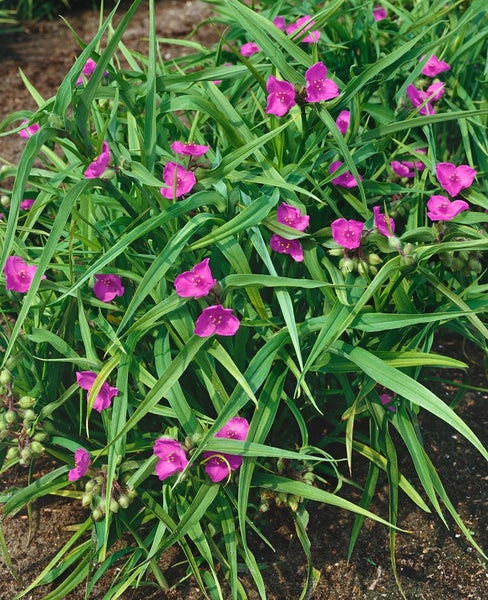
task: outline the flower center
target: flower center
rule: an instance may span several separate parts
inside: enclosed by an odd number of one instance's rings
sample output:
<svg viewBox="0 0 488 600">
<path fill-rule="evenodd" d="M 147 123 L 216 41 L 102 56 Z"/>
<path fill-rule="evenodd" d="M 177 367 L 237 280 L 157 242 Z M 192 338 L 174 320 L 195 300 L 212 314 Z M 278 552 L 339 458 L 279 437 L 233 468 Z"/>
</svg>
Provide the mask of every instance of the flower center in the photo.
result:
<svg viewBox="0 0 488 600">
<path fill-rule="evenodd" d="M 209 318 L 210 322 L 212 323 L 214 327 L 216 327 L 221 323 L 222 319 L 222 315 L 214 316 L 215 315 L 210 315 Z"/>
<path fill-rule="evenodd" d="M 198 275 L 193 275 L 192 280 L 193 285 L 195 286 L 199 286 L 202 282 L 202 278 Z"/>
<path fill-rule="evenodd" d="M 459 181 L 459 177 L 457 173 L 455 171 L 449 176 L 449 180 L 453 182 L 457 182 Z"/>
<path fill-rule="evenodd" d="M 24 270 L 20 270 L 19 272 L 18 270 L 17 277 L 20 279 L 26 279 L 26 271 Z"/>
<path fill-rule="evenodd" d="M 318 90 L 321 90 L 323 87 L 323 80 L 313 80 L 312 83 L 314 87 Z"/>
<path fill-rule="evenodd" d="M 169 462 L 174 462 L 175 460 L 175 453 L 176 452 L 172 451 L 167 455 L 166 460 Z"/>
</svg>

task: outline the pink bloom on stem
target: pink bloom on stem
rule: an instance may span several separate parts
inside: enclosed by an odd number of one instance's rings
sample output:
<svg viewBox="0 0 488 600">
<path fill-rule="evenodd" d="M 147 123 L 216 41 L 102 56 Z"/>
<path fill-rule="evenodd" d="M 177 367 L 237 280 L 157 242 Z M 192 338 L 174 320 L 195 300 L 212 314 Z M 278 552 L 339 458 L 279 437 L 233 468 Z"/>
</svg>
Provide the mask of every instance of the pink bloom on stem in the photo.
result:
<svg viewBox="0 0 488 600">
<path fill-rule="evenodd" d="M 170 146 L 173 151 L 177 153 L 182 155 L 193 156 L 200 156 L 204 154 L 208 151 L 210 147 L 206 145 L 200 145 L 193 142 L 185 142 L 175 141 Z"/>
<path fill-rule="evenodd" d="M 118 275 L 110 274 L 97 274 L 95 277 L 95 283 L 93 287 L 94 293 L 97 298 L 103 302 L 110 302 L 117 296 L 122 296 L 125 290 L 121 283 L 121 279 Z"/>
<path fill-rule="evenodd" d="M 453 164 L 448 162 L 444 162 L 436 164 L 436 177 L 441 186 L 453 197 L 457 195 L 461 190 L 467 188 L 472 184 L 476 174 L 476 170 L 467 165 L 461 165 L 457 167 Z"/>
<path fill-rule="evenodd" d="M 102 145 L 102 151 L 87 168 L 84 173 L 85 178 L 89 179 L 101 177 L 105 171 L 110 161 L 111 157 L 110 150 L 108 144 L 104 141 Z"/>
<path fill-rule="evenodd" d="M 417 88 L 412 84 L 407 86 L 406 91 L 411 103 L 416 108 L 422 107 L 419 110 L 419 114 L 424 115 L 430 115 L 435 113 L 434 109 L 430 101 L 429 94 L 424 91 Z"/>
<path fill-rule="evenodd" d="M 451 201 L 446 197 L 442 195 L 432 195 L 427 202 L 427 210 L 428 208 L 427 216 L 433 221 L 448 221 L 452 219 L 462 211 L 470 209 L 468 203 L 463 200 L 455 200 Z"/>
<path fill-rule="evenodd" d="M 242 463 L 242 456 L 224 453 L 218 454 L 211 452 L 204 452 L 204 459 L 206 459 L 205 471 L 214 483 L 219 482 L 230 475 L 229 469 L 233 471 L 239 468 Z M 221 429 L 215 435 L 214 437 L 244 441 L 247 436 L 249 428 L 249 423 L 245 418 L 239 417 L 234 417 Z"/>
<path fill-rule="evenodd" d="M 20 202 L 20 209 L 23 210 L 28 210 L 32 207 L 35 202 L 35 199 L 26 199 Z"/>
<path fill-rule="evenodd" d="M 276 79 L 272 74 L 268 79 L 266 84 L 266 88 L 268 92 L 266 111 L 267 114 L 272 114 L 279 117 L 283 116 L 296 104 L 295 95 L 295 89 L 292 83 Z"/>
<path fill-rule="evenodd" d="M 406 162 L 398 161 L 391 161 L 390 165 L 395 174 L 400 177 L 413 178 L 415 175 L 415 171 L 410 169 Z"/>
<path fill-rule="evenodd" d="M 295 31 L 300 30 L 299 36 L 303 32 L 310 30 L 315 23 L 310 15 L 304 15 L 298 19 L 295 23 L 290 24 L 286 29 L 286 33 L 289 35 Z M 311 32 L 307 35 L 300 41 L 303 43 L 317 43 L 320 38 L 320 32 L 317 30 Z"/>
<path fill-rule="evenodd" d="M 33 279 L 38 267 L 34 265 L 28 265 L 20 256 L 11 256 L 7 258 L 4 267 L 4 272 L 6 280 L 6 289 L 12 291 L 24 293 L 29 290 Z M 45 279 L 44 275 L 41 279 Z"/>
<path fill-rule="evenodd" d="M 208 337 L 215 333 L 219 335 L 228 336 L 235 335 L 240 325 L 239 319 L 232 314 L 232 309 L 226 309 L 220 304 L 205 308 L 197 319 L 194 330 L 194 334 L 200 337 Z"/>
<path fill-rule="evenodd" d="M 358 185 L 357 181 L 350 171 L 347 171 L 332 180 L 332 184 L 347 188 L 352 188 Z M 334 161 L 329 167 L 329 171 L 331 174 L 340 168 L 344 163 L 340 161 Z M 360 180 L 363 180 L 362 176 L 359 176 Z"/>
<path fill-rule="evenodd" d="M 84 476 L 87 472 L 90 465 L 90 458 L 89 454 L 86 450 L 82 448 L 78 448 L 75 452 L 74 456 L 74 460 L 75 464 L 74 468 L 69 470 L 68 475 L 69 481 L 75 481 L 79 479 Z"/>
<path fill-rule="evenodd" d="M 300 210 L 293 206 L 286 203 L 281 203 L 277 210 L 277 221 L 288 226 L 303 232 L 309 224 L 310 217 L 307 215 L 302 215 Z"/>
<path fill-rule="evenodd" d="M 364 227 L 364 223 L 354 220 L 348 220 L 344 218 L 339 218 L 331 223 L 332 233 L 332 237 L 337 244 L 348 249 L 354 249 L 359 247 L 361 243 L 361 237 Z"/>
<path fill-rule="evenodd" d="M 377 22 L 383 20 L 387 18 L 387 10 L 383 7 L 379 5 L 378 5 L 373 8 L 373 16 L 375 21 Z"/>
<path fill-rule="evenodd" d="M 109 408 L 113 397 L 118 395 L 119 391 L 116 387 L 112 387 L 105 381 L 100 389 L 93 405 L 93 409 L 101 413 L 105 409 Z M 76 372 L 77 383 L 81 388 L 90 392 L 96 379 L 97 375 L 94 371 L 83 371 L 81 372 Z"/>
<path fill-rule="evenodd" d="M 192 270 L 181 273 L 175 279 L 174 283 L 177 294 L 181 297 L 190 297 L 197 298 L 207 296 L 216 283 L 216 281 L 213 277 L 209 265 L 209 258 L 206 258 L 202 261 L 194 266 Z"/>
<path fill-rule="evenodd" d="M 347 110 L 342 110 L 339 114 L 336 120 L 336 125 L 342 135 L 346 134 L 349 127 L 350 121 L 350 117 L 351 113 Z"/>
<path fill-rule="evenodd" d="M 307 94 L 305 98 L 306 102 L 318 102 L 331 99 L 336 97 L 340 94 L 338 88 L 335 82 L 331 79 L 326 78 L 327 72 L 327 68 L 321 61 L 311 66 L 305 73 L 306 87 Z"/>
<path fill-rule="evenodd" d="M 260 52 L 260 49 L 258 45 L 254 42 L 249 42 L 244 44 L 243 44 L 240 49 L 240 54 L 245 57 L 249 57 L 258 52 Z"/>
<path fill-rule="evenodd" d="M 163 187 L 159 190 L 165 198 L 170 199 L 176 198 L 184 195 L 190 192 L 196 183 L 196 179 L 193 171 L 187 170 L 181 165 L 170 161 L 165 166 L 163 172 L 163 180 L 167 187 Z"/>
<path fill-rule="evenodd" d="M 76 82 L 76 86 L 82 85 L 84 81 L 83 76 L 83 75 L 88 79 L 89 79 L 91 75 L 92 75 L 96 68 L 97 64 L 93 59 L 89 58 L 86 62 L 82 69 L 81 74 L 78 78 Z"/>
<path fill-rule="evenodd" d="M 444 83 L 440 81 L 436 81 L 427 88 L 426 92 L 427 98 L 431 101 L 436 101 L 440 99 L 444 93 Z"/>
<path fill-rule="evenodd" d="M 26 139 L 31 137 L 33 135 L 39 131 L 40 127 L 38 123 L 34 123 L 31 125 L 26 127 L 18 132 L 19 136 Z M 29 122 L 24 120 L 23 124 L 27 124 Z"/>
<path fill-rule="evenodd" d="M 382 404 L 386 409 L 387 407 L 390 412 L 396 412 L 396 408 L 392 405 L 394 398 L 391 394 L 387 393 L 382 393 L 379 397 Z"/>
<path fill-rule="evenodd" d="M 188 460 L 185 451 L 179 442 L 171 438 L 162 437 L 157 439 L 155 442 L 153 452 L 159 459 L 156 466 L 155 471 L 160 480 L 164 480 L 174 474 L 174 473 L 183 471 L 188 464 Z"/>
<path fill-rule="evenodd" d="M 280 30 L 285 31 L 286 27 L 286 23 L 284 17 L 277 15 L 273 20 L 273 24 L 280 29 Z"/>
<path fill-rule="evenodd" d="M 377 205 L 373 207 L 374 219 L 374 225 L 379 232 L 386 237 L 390 237 L 394 233 L 395 229 L 395 224 L 392 218 L 384 214 L 380 213 L 380 209 Z"/>
<path fill-rule="evenodd" d="M 271 249 L 279 253 L 286 254 L 290 255 L 296 262 L 302 262 L 304 258 L 303 250 L 299 241 L 295 239 L 291 240 L 285 238 L 277 234 L 273 234 L 270 239 L 270 245 Z"/>
<path fill-rule="evenodd" d="M 450 66 L 447 62 L 441 61 L 436 55 L 432 55 L 427 61 L 422 69 L 421 73 L 426 76 L 434 77 L 441 73 L 445 71 L 450 70 Z"/>
</svg>

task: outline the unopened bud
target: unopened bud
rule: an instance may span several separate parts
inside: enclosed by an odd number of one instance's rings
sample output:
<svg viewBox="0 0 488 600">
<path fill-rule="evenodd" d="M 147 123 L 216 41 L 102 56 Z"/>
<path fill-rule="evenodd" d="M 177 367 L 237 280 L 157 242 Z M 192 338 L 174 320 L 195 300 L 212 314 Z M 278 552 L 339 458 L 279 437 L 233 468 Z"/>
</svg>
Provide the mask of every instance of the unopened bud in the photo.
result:
<svg viewBox="0 0 488 600">
<path fill-rule="evenodd" d="M 123 494 L 118 498 L 118 503 L 121 508 L 123 509 L 127 509 L 130 504 L 130 500 L 128 496 L 129 495 Z"/>
<path fill-rule="evenodd" d="M 331 256 L 337 256 L 337 257 L 345 255 L 344 254 L 344 250 L 341 246 L 341 248 L 333 248 L 328 251 Z"/>
<path fill-rule="evenodd" d="M 402 248 L 402 244 L 399 238 L 393 235 L 388 237 L 388 245 L 393 249 L 398 251 Z"/>
<path fill-rule="evenodd" d="M 5 195 L 1 195 L 0 198 L 0 204 L 5 208 L 9 208 L 10 206 L 10 199 L 9 197 Z"/>
<path fill-rule="evenodd" d="M 92 512 L 92 516 L 93 520 L 98 521 L 102 519 L 103 517 L 103 513 L 99 508 L 95 508 Z"/>
<path fill-rule="evenodd" d="M 30 447 L 25 447 L 21 450 L 20 455 L 21 459 L 26 462 L 28 462 L 30 461 L 32 457 L 32 453 Z"/>
<path fill-rule="evenodd" d="M 339 267 L 344 274 L 351 273 L 354 269 L 355 265 L 353 260 L 350 258 L 342 258 L 339 262 Z"/>
<path fill-rule="evenodd" d="M 109 503 L 110 511 L 114 513 L 117 513 L 120 507 L 118 502 L 114 499 L 112 498 Z"/>
<path fill-rule="evenodd" d="M 482 266 L 479 260 L 472 258 L 471 258 L 468 263 L 469 269 L 475 273 L 477 274 L 481 272 L 482 268 Z"/>
<path fill-rule="evenodd" d="M 45 448 L 37 441 L 32 441 L 30 445 L 31 450 L 33 455 L 39 456 L 44 453 Z"/>
<path fill-rule="evenodd" d="M 37 417 L 36 413 L 32 410 L 30 409 L 26 409 L 23 415 L 23 418 L 28 421 L 34 421 Z"/>
<path fill-rule="evenodd" d="M 5 415 L 5 419 L 6 423 L 11 424 L 15 423 L 17 420 L 17 415 L 16 411 L 10 409 L 6 411 Z"/>
<path fill-rule="evenodd" d="M 382 259 L 381 258 L 378 254 L 374 253 L 370 253 L 367 258 L 369 264 L 372 265 L 378 265 L 382 263 Z"/>
<path fill-rule="evenodd" d="M 43 432 L 37 432 L 32 438 L 34 441 L 43 442 L 47 440 L 49 436 L 47 433 Z"/>
<path fill-rule="evenodd" d="M 10 372 L 6 369 L 2 369 L 0 372 L 0 384 L 3 385 L 7 385 L 9 384 L 11 380 L 11 376 Z"/>
<path fill-rule="evenodd" d="M 36 400 L 35 398 L 28 396 L 23 396 L 19 399 L 18 404 L 18 406 L 23 409 L 28 409 L 32 407 L 35 404 Z"/>
<path fill-rule="evenodd" d="M 91 503 L 92 499 L 92 495 L 88 493 L 84 493 L 86 494 L 83 494 L 81 501 L 83 507 L 88 507 Z"/>
<path fill-rule="evenodd" d="M 19 456 L 19 450 L 17 446 L 11 446 L 7 451 L 6 456 L 7 460 L 13 460 L 18 458 Z"/>
<path fill-rule="evenodd" d="M 366 275 L 368 272 L 368 264 L 363 260 L 359 260 L 357 268 L 359 274 L 362 276 Z"/>
<path fill-rule="evenodd" d="M 415 247 L 412 243 L 408 242 L 410 243 L 406 243 L 403 249 L 404 254 L 407 255 L 413 255 L 415 248 Z"/>
<path fill-rule="evenodd" d="M 64 129 L 65 127 L 64 118 L 63 120 L 62 116 L 54 113 L 51 113 L 48 117 L 48 122 L 49 126 L 58 129 Z"/>
</svg>

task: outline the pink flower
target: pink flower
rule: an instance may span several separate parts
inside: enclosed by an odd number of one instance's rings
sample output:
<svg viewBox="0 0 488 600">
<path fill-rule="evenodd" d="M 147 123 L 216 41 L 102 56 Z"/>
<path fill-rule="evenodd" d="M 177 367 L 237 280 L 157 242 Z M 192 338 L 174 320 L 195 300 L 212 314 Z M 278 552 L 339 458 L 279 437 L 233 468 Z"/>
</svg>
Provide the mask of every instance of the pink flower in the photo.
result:
<svg viewBox="0 0 488 600">
<path fill-rule="evenodd" d="M 422 74 L 430 77 L 434 77 L 441 73 L 445 71 L 450 70 L 450 65 L 446 62 L 440 61 L 438 57 L 433 54 L 427 61 L 424 66 L 421 72 Z"/>
<path fill-rule="evenodd" d="M 104 409 L 109 408 L 113 397 L 118 395 L 119 391 L 116 387 L 112 387 L 106 382 L 104 382 L 94 402 L 93 407 L 95 410 L 101 413 Z M 90 392 L 96 379 L 97 375 L 94 371 L 83 371 L 81 372 L 76 372 L 77 383 L 81 388 Z"/>
<path fill-rule="evenodd" d="M 214 483 L 219 482 L 230 475 L 229 469 L 233 471 L 239 468 L 242 463 L 242 456 L 224 453 L 220 454 L 216 454 L 213 452 L 204 452 L 203 456 L 206 460 L 205 471 Z M 249 428 L 249 422 L 244 418 L 238 417 L 234 417 L 221 429 L 215 435 L 214 437 L 244 441 L 247 436 Z"/>
<path fill-rule="evenodd" d="M 74 468 L 69 470 L 68 475 L 69 481 L 75 481 L 79 479 L 84 476 L 87 472 L 90 465 L 90 458 L 89 454 L 86 450 L 82 448 L 78 448 L 75 452 L 74 456 L 74 460 L 75 464 Z"/>
<path fill-rule="evenodd" d="M 440 195 L 432 195 L 427 202 L 427 210 L 428 208 L 427 216 L 433 221 L 448 221 L 452 219 L 462 211 L 470 209 L 468 203 L 463 200 L 458 200 L 450 201 L 447 197 Z"/>
<path fill-rule="evenodd" d="M 332 233 L 332 237 L 337 244 L 348 249 L 354 249 L 359 247 L 361 242 L 361 236 L 363 231 L 364 223 L 354 220 L 348 220 L 344 218 L 339 218 L 331 223 Z"/>
<path fill-rule="evenodd" d="M 339 114 L 336 120 L 336 125 L 342 135 L 346 134 L 349 127 L 350 121 L 350 117 L 351 113 L 347 110 L 342 110 Z"/>
<path fill-rule="evenodd" d="M 298 37 L 302 32 L 309 31 L 315 23 L 310 15 L 306 15 L 299 18 L 296 22 L 289 25 L 286 29 L 286 33 L 289 35 L 294 32 L 300 29 L 300 33 L 293 37 Z M 317 43 L 320 38 L 320 32 L 316 30 L 311 32 L 300 41 L 306 43 Z"/>
<path fill-rule="evenodd" d="M 258 45 L 254 42 L 249 42 L 244 44 L 243 44 L 240 49 L 240 54 L 245 57 L 249 57 L 258 52 L 260 52 L 260 49 Z"/>
<path fill-rule="evenodd" d="M 176 277 L 174 283 L 177 294 L 181 297 L 190 297 L 197 298 L 207 296 L 216 283 L 216 281 L 212 276 L 209 266 L 209 258 L 205 258 L 205 259 L 193 267 L 192 271 L 187 271 L 180 274 Z"/>
<path fill-rule="evenodd" d="M 156 466 L 155 471 L 160 480 L 164 480 L 177 472 L 183 471 L 188 464 L 188 460 L 185 451 L 178 441 L 171 438 L 162 437 L 155 441 L 153 452 L 159 459 Z"/>
<path fill-rule="evenodd" d="M 394 233 L 395 229 L 395 224 L 392 218 L 384 214 L 380 213 L 380 209 L 377 205 L 373 207 L 374 219 L 374 225 L 379 232 L 386 237 L 390 237 Z"/>
<path fill-rule="evenodd" d="M 275 17 L 273 21 L 273 24 L 281 30 L 285 31 L 286 27 L 286 23 L 284 17 L 278 15 L 278 16 Z"/>
<path fill-rule="evenodd" d="M 95 277 L 95 283 L 93 289 L 96 297 L 103 302 L 110 302 L 117 296 L 122 296 L 125 290 L 121 283 L 121 279 L 118 275 L 108 274 L 97 274 Z"/>
<path fill-rule="evenodd" d="M 387 12 L 385 8 L 379 5 L 378 5 L 373 8 L 373 14 L 374 20 L 378 22 L 387 18 Z"/>
<path fill-rule="evenodd" d="M 266 112 L 268 114 L 272 114 L 279 117 L 283 116 L 296 104 L 295 97 L 295 89 L 292 83 L 279 80 L 272 75 L 267 79 L 266 87 L 268 94 Z"/>
<path fill-rule="evenodd" d="M 184 195 L 190 192 L 196 183 L 196 179 L 193 172 L 185 169 L 184 167 L 179 164 L 170 161 L 165 166 L 163 172 L 163 180 L 167 187 L 163 187 L 159 190 L 163 196 L 168 199 L 176 198 Z"/>
<path fill-rule="evenodd" d="M 436 101 L 440 99 L 444 93 L 444 83 L 440 81 L 436 81 L 427 88 L 426 92 L 427 98 L 428 96 L 429 101 Z"/>
<path fill-rule="evenodd" d="M 277 234 L 273 234 L 270 239 L 270 245 L 271 249 L 279 253 L 286 254 L 290 255 L 296 262 L 302 262 L 304 258 L 303 250 L 299 241 L 295 239 L 291 240 L 285 238 Z"/>
<path fill-rule="evenodd" d="M 199 145 L 193 142 L 185 142 L 175 141 L 170 146 L 173 151 L 177 153 L 182 155 L 195 156 L 200 156 L 204 154 L 208 151 L 210 147 L 206 145 Z"/>
<path fill-rule="evenodd" d="M 436 177 L 441 186 L 453 197 L 457 195 L 461 190 L 467 188 L 472 184 L 476 174 L 476 170 L 467 165 L 461 165 L 457 167 L 453 163 L 444 162 L 436 164 Z"/>
<path fill-rule="evenodd" d="M 226 309 L 220 305 L 214 305 L 204 309 L 196 321 L 194 332 L 198 337 L 207 337 L 216 334 L 226 336 L 231 336 L 236 333 L 240 325 L 239 319 L 232 314 L 232 309 Z"/>
<path fill-rule="evenodd" d="M 87 168 L 84 173 L 85 178 L 89 179 L 101 177 L 105 171 L 110 161 L 111 157 L 110 150 L 108 144 L 104 141 L 102 145 L 102 151 Z"/>
<path fill-rule="evenodd" d="M 421 107 L 418 114 L 425 115 L 430 115 L 435 113 L 434 109 L 429 101 L 429 94 L 415 87 L 413 84 L 409 84 L 406 89 L 407 94 L 412 104 L 415 108 Z"/>
<path fill-rule="evenodd" d="M 277 221 L 288 226 L 303 232 L 308 226 L 309 224 L 309 215 L 302 215 L 299 209 L 293 206 L 286 203 L 281 203 L 277 210 Z"/>
<path fill-rule="evenodd" d="M 20 209 L 23 210 L 28 210 L 32 207 L 35 202 L 35 199 L 26 199 L 20 202 Z"/>
<path fill-rule="evenodd" d="M 351 188 L 356 187 L 358 183 L 354 176 L 349 172 L 351 171 L 347 171 L 332 180 L 332 184 L 347 188 Z M 331 174 L 340 168 L 344 163 L 340 161 L 334 161 L 329 167 L 329 171 Z M 363 176 L 359 176 L 361 181 Z"/>
<path fill-rule="evenodd" d="M 307 92 L 305 99 L 308 102 L 320 102 L 323 100 L 329 100 L 332 98 L 336 98 L 339 94 L 339 89 L 334 81 L 326 78 L 327 72 L 327 68 L 322 62 L 316 63 L 306 70 L 305 75 L 305 85 Z"/>
<path fill-rule="evenodd" d="M 331 79 L 326 78 L 327 70 L 326 66 L 321 61 L 311 66 L 305 73 L 307 95 L 304 99 L 308 102 L 318 102 L 331 99 L 339 95 L 339 91 L 335 82 Z"/>
<path fill-rule="evenodd" d="M 394 400 L 394 398 L 391 394 L 387 393 L 382 393 L 379 397 L 382 404 L 385 408 L 389 408 L 387 409 L 392 412 L 396 412 L 395 408 L 392 404 Z"/>
<path fill-rule="evenodd" d="M 38 123 L 34 123 L 31 125 L 26 127 L 18 132 L 19 136 L 26 139 L 31 137 L 33 135 L 39 131 L 40 127 Z M 28 121 L 24 121 L 23 124 L 29 123 L 28 122 Z"/>
<path fill-rule="evenodd" d="M 89 79 L 95 70 L 97 65 L 97 64 L 93 59 L 89 58 L 86 62 L 82 69 L 81 74 L 78 78 L 76 82 L 76 86 L 82 85 L 84 81 L 83 74 L 87 80 L 88 79 Z"/>
<path fill-rule="evenodd" d="M 34 276 L 37 270 L 36 265 L 28 265 L 20 256 L 11 256 L 7 258 L 4 267 L 4 272 L 6 280 L 6 289 L 23 293 L 27 292 L 30 288 Z M 41 279 L 45 279 L 44 275 Z"/>
<path fill-rule="evenodd" d="M 423 171 L 425 169 L 425 165 L 419 161 L 415 162 L 409 161 L 391 161 L 390 165 L 395 173 L 396 174 L 401 177 L 412 178 L 415 176 L 415 170 L 419 171 Z"/>
</svg>

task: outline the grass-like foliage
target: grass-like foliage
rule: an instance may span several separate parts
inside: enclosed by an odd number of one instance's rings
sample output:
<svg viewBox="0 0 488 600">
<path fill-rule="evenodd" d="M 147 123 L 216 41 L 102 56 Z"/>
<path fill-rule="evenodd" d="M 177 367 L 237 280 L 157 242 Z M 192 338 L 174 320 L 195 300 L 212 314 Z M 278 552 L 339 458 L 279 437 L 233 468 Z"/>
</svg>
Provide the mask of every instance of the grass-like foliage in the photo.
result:
<svg viewBox="0 0 488 600">
<path fill-rule="evenodd" d="M 301 598 L 307 597 L 319 575 L 312 563 L 307 523 L 319 501 L 356 513 L 349 551 L 351 555 L 365 517 L 388 525 L 393 569 L 399 500 L 411 502 L 457 525 L 480 554 L 484 553 L 456 511 L 422 443 L 422 413 L 427 410 L 464 437 L 487 459 L 488 451 L 454 409 L 421 383 L 423 367 L 465 367 L 457 360 L 431 351 L 438 331 L 453 332 L 487 349 L 487 219 L 487 63 L 488 17 L 485 0 L 384 2 L 382 8 L 359 0 L 242 3 L 238 0 L 211 1 L 222 40 L 209 49 L 188 40 L 189 55 L 167 62 L 160 56 L 151 1 L 147 55 L 132 53 L 121 38 L 141 0 L 136 0 L 115 28 L 112 21 L 117 6 L 78 57 L 53 98 L 44 101 L 26 80 L 40 108 L 33 114 L 15 113 L 2 122 L 2 135 L 24 133 L 27 143 L 18 167 L 5 162 L 1 175 L 15 178 L 13 188 L 2 188 L 0 318 L 1 373 L 0 458 L 2 472 L 19 463 L 29 468 L 39 455 L 50 455 L 59 465 L 26 487 L 3 496 L 3 515 L 11 515 L 41 496 L 62 494 L 90 508 L 78 530 L 20 597 L 55 579 L 59 586 L 43 598 L 61 599 L 84 580 L 88 596 L 95 582 L 117 562 L 118 568 L 106 600 L 121 599 L 130 587 L 145 584 L 167 586 L 158 558 L 176 544 L 206 598 L 247 598 L 240 574 L 246 570 L 263 599 L 267 585 L 252 550 L 260 532 L 254 517 L 275 501 L 291 510 L 309 567 Z M 381 470 L 389 483 L 389 513 L 380 517 L 369 511 Z M 398 444 L 409 453 L 420 483 L 417 488 L 398 471 Z M 358 453 L 370 461 L 366 480 L 355 481 L 353 460 Z M 343 498 L 341 487 L 362 486 L 359 506 Z"/>
</svg>

